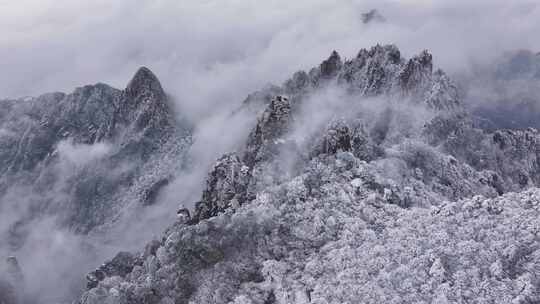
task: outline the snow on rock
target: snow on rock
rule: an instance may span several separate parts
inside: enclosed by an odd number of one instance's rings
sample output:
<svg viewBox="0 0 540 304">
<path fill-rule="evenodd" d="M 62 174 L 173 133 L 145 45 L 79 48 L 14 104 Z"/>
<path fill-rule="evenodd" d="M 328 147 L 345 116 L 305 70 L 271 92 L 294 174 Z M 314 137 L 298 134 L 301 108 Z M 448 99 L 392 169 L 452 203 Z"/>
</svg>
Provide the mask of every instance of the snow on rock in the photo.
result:
<svg viewBox="0 0 540 304">
<path fill-rule="evenodd" d="M 254 130 L 249 135 L 243 160 L 248 166 L 253 167 L 256 163 L 268 158 L 276 144 L 276 140 L 280 139 L 290 128 L 293 118 L 291 111 L 291 107 L 290 100 L 284 96 L 277 96 L 271 100 L 270 104 L 260 117 Z"/>
<path fill-rule="evenodd" d="M 182 154 L 190 144 L 190 131 L 173 117 L 172 108 L 156 76 L 146 68 L 140 68 L 124 90 L 118 90 L 103 84 L 89 85 L 78 88 L 71 94 L 56 93 L 46 94 L 28 101 L 2 101 L 0 129 L 4 131 L 0 137 L 0 197 L 7 201 L 13 200 L 11 190 L 26 186 L 30 191 L 32 199 L 28 209 L 48 210 L 61 218 L 63 226 L 67 226 L 78 232 L 85 233 L 115 217 L 120 209 L 130 203 L 152 204 L 157 192 L 182 163 Z M 51 189 L 63 188 L 63 193 L 52 193 Z M 39 215 L 28 214 L 26 221 Z"/>
<path fill-rule="evenodd" d="M 278 303 L 339 303 L 360 301 L 364 303 L 405 302 L 436 302 L 444 296 L 450 303 L 471 300 L 475 302 L 513 302 L 533 303 L 538 300 L 538 282 L 535 276 L 540 266 L 539 242 L 540 190 L 534 189 L 493 198 L 479 196 L 455 202 L 442 201 L 432 208 L 404 208 L 384 202 L 384 195 L 367 198 L 371 190 L 358 182 L 355 167 L 349 170 L 337 169 L 339 163 L 336 159 L 326 165 L 330 169 L 322 176 L 318 195 L 309 195 L 304 184 L 311 173 L 311 169 L 290 182 L 268 189 L 260 197 L 236 210 L 235 214 L 223 214 L 190 226 L 183 225 L 172 227 L 165 234 L 156 252 L 166 256 L 147 270 L 140 268 L 114 282 L 102 283 L 85 293 L 80 303 L 116 303 L 145 301 L 152 304 L 171 300 L 175 303 L 267 303 L 271 301 Z M 147 257 L 147 264 L 152 263 L 153 257 Z"/>
<path fill-rule="evenodd" d="M 160 191 L 185 164 L 185 154 L 191 144 L 191 128 L 178 119 L 156 76 L 146 68 L 141 68 L 123 91 L 101 83 L 79 87 L 71 93 L 48 93 L 35 98 L 19 100 L 0 100 L 0 207 L 2 215 L 0 226 L 0 251 L 2 255 L 17 255 L 20 259 L 25 281 L 6 279 L 0 264 L 0 303 L 57 303 L 73 297 L 84 285 L 84 274 L 91 263 L 120 242 L 133 242 L 129 237 L 145 239 L 141 234 L 152 233 L 149 228 L 135 233 L 123 227 L 144 226 L 138 222 L 152 204 L 156 203 Z M 89 286 L 96 286 L 98 281 L 106 281 L 131 271 L 134 266 L 126 266 L 120 270 L 106 268 L 89 276 Z"/>
<path fill-rule="evenodd" d="M 207 186 L 202 195 L 202 200 L 196 204 L 195 213 L 195 220 L 200 220 L 209 218 L 215 216 L 236 205 L 240 205 L 246 202 L 247 189 L 249 181 L 248 169 L 236 154 L 232 153 L 224 156 L 217 161 L 209 175 L 207 181 Z"/>
<path fill-rule="evenodd" d="M 325 134 L 320 138 L 320 142 L 316 148 L 314 149 L 316 154 L 320 154 L 324 153 L 329 154 L 334 154 L 340 151 L 348 151 L 352 150 L 351 139 L 352 135 L 348 125 L 342 120 L 334 120 L 329 123 L 326 129 Z"/>
<path fill-rule="evenodd" d="M 80 304 L 109 303 L 510 303 L 536 303 L 540 301 L 540 238 L 540 193 L 538 177 L 538 132 L 534 130 L 487 133 L 474 128 L 468 115 L 460 104 L 456 88 L 442 71 L 433 71 L 432 55 L 425 51 L 409 60 L 402 58 L 396 46 L 379 46 L 360 51 L 356 58 L 344 62 L 336 52 L 308 73 L 299 71 L 281 87 L 274 86 L 253 94 L 244 102 L 244 106 L 263 109 L 245 145 L 219 159 L 208 176 L 207 185 L 192 222 L 177 222 L 166 231 L 161 239 L 150 243 L 143 253 L 136 254 L 131 272 L 106 276 L 92 283 L 81 298 Z M 331 86 L 343 88 L 357 103 L 369 97 L 397 100 L 408 108 L 420 107 L 428 114 L 420 124 L 414 124 L 407 115 L 391 108 L 374 113 L 361 113 L 346 109 L 343 118 L 330 117 L 301 143 L 294 139 L 295 124 L 311 97 Z"/>
</svg>

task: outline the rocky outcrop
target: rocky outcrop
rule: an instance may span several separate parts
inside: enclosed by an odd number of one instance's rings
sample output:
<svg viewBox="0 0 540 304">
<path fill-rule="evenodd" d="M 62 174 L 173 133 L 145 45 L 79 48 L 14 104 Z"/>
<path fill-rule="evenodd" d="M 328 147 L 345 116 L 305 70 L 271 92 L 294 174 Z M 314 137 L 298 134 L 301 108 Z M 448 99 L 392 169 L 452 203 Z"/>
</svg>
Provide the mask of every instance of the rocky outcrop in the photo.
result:
<svg viewBox="0 0 540 304">
<path fill-rule="evenodd" d="M 237 208 L 246 202 L 247 198 L 247 188 L 250 180 L 249 175 L 249 168 L 240 159 L 235 153 L 223 156 L 218 160 L 209 174 L 206 182 L 207 184 L 200 202 L 196 203 L 194 220 L 198 221 L 212 217 L 224 212 L 225 210 Z"/>
<path fill-rule="evenodd" d="M 156 76 L 146 68 L 144 67 L 139 69 L 124 91 L 120 100 L 118 108 L 120 112 L 121 121 L 132 130 L 123 140 L 123 147 L 128 153 L 137 152 L 143 149 L 141 156 L 147 157 L 165 143 L 175 131 L 175 123 L 173 117 L 173 111 L 167 100 L 167 97 L 160 84 Z"/>
<path fill-rule="evenodd" d="M 107 277 L 113 277 L 115 276 L 124 277 L 131 272 L 136 265 L 142 266 L 142 262 L 139 258 L 128 252 L 119 252 L 112 260 L 105 263 L 97 269 L 87 275 L 87 288 L 91 289 L 98 286 L 99 282 L 103 280 Z"/>
<path fill-rule="evenodd" d="M 372 9 L 372 10 L 362 14 L 362 22 L 365 24 L 367 24 L 375 22 L 383 22 L 386 20 L 376 9 Z"/>
<path fill-rule="evenodd" d="M 401 57 L 400 51 L 393 45 L 382 46 L 378 45 L 368 50 L 362 49 L 355 59 L 344 62 L 335 50 L 329 58 L 308 73 L 298 72 L 281 87 L 276 87 L 250 95 L 245 104 L 266 103 L 266 107 L 249 137 L 245 148 L 241 149 L 242 162 L 231 166 L 236 167 L 246 166 L 247 174 L 242 177 L 241 192 L 235 192 L 241 199 L 239 205 L 254 199 L 256 193 L 297 173 L 305 164 L 306 159 L 333 157 L 340 152 L 352 152 L 355 157 L 368 162 L 387 157 L 385 150 L 403 142 L 409 135 L 404 136 L 400 124 L 409 119 L 390 107 L 362 118 L 333 119 L 327 123 L 326 129 L 316 133 L 309 141 L 308 151 L 301 151 L 296 142 L 288 139 L 287 135 L 294 131 L 294 116 L 299 115 L 303 104 L 309 102 L 309 96 L 331 84 L 344 88 L 351 96 L 370 97 L 377 96 L 426 108 L 434 118 L 426 122 L 424 129 L 418 131 L 431 146 L 439 146 L 460 129 L 471 128 L 470 120 L 459 103 L 457 89 L 441 70 L 434 71 L 432 55 L 425 51 L 408 60 Z M 456 158 L 450 161 L 439 150 L 428 148 L 432 163 L 419 164 L 409 156 L 419 151 L 401 151 L 398 159 L 408 171 L 401 174 L 412 178 L 399 186 L 388 186 L 397 195 L 403 197 L 405 189 L 418 181 L 429 186 L 419 190 L 424 198 L 410 199 L 405 205 L 424 204 L 427 196 L 431 199 L 458 199 L 478 193 L 493 196 L 509 190 L 501 177 L 504 173 L 492 166 L 478 167 L 467 158 L 447 151 Z M 222 213 L 230 203 L 230 198 L 223 199 L 222 190 L 216 190 L 214 186 L 207 186 L 204 196 L 209 197 L 212 192 L 221 199 L 203 199 L 197 204 L 199 212 L 206 218 Z M 467 147 L 463 153 L 476 154 L 475 149 Z M 213 173 L 208 177 L 208 185 L 215 184 Z M 269 96 L 271 92 L 285 92 L 288 97 L 281 95 Z M 474 142 L 472 138 L 460 135 L 459 139 Z M 417 173 L 423 171 L 422 176 L 416 180 Z M 377 191 L 384 190 L 387 186 L 380 186 Z M 463 147 L 468 145 L 459 144 L 450 146 Z"/>
<path fill-rule="evenodd" d="M 382 94 L 395 95 L 400 99 L 411 99 L 417 103 L 425 104 L 437 110 L 452 110 L 460 107 L 457 88 L 441 70 L 433 71 L 432 55 L 426 51 L 408 60 L 402 58 L 400 52 L 395 46 L 388 45 L 386 46 L 376 46 L 369 50 L 362 49 L 355 59 L 346 62 L 342 71 L 339 76 L 341 82 L 347 83 L 352 90 L 363 95 L 370 96 Z"/>
<path fill-rule="evenodd" d="M 424 88 L 418 84 L 424 84 L 428 81 L 432 74 L 433 70 L 432 55 L 424 50 L 421 54 L 409 60 L 402 71 L 400 71 L 399 77 L 399 81 L 400 85 L 403 90 L 408 91 L 414 90 L 419 91 Z"/>
<path fill-rule="evenodd" d="M 328 155 L 334 155 L 340 152 L 352 152 L 354 156 L 364 161 L 370 161 L 380 157 L 384 154 L 384 150 L 375 142 L 376 138 L 380 138 L 381 134 L 381 130 L 375 125 L 369 133 L 366 129 L 366 124 L 361 120 L 348 121 L 344 119 L 332 119 L 327 125 L 324 131 L 316 135 L 314 141 L 315 143 L 311 150 L 310 158 L 325 154 Z"/>
<path fill-rule="evenodd" d="M 160 180 L 159 180 L 151 185 L 149 188 L 146 188 L 142 191 L 144 191 L 143 199 L 144 205 L 153 205 L 153 204 L 157 203 L 158 196 L 161 190 L 169 184 L 170 182 L 169 178 L 164 178 Z"/>
<path fill-rule="evenodd" d="M 482 158 L 479 167 L 482 168 L 489 168 L 497 172 L 505 181 L 507 186 L 505 191 L 515 191 L 533 186 L 540 186 L 540 134 L 538 130 L 534 129 L 528 129 L 526 130 L 501 130 L 489 135 L 486 139 L 486 150 L 483 151 L 487 157 Z"/>
<path fill-rule="evenodd" d="M 335 50 L 331 53 L 330 57 L 321 63 L 318 69 L 314 69 L 310 71 L 310 75 L 312 79 L 316 79 L 325 80 L 331 79 L 337 77 L 339 73 L 343 66 L 343 63 L 339 54 Z"/>
<path fill-rule="evenodd" d="M 352 151 L 352 133 L 345 121 L 339 120 L 335 120 L 330 122 L 327 128 L 314 152 L 317 154 L 335 154 L 339 151 Z"/>
<path fill-rule="evenodd" d="M 401 71 L 405 68 L 405 64 L 397 47 L 391 45 L 385 46 L 378 45 L 368 50 L 364 49 L 360 50 L 356 58 L 345 62 L 343 69 L 339 76 L 341 83 L 346 83 L 354 92 L 367 96 L 371 96 L 385 93 L 389 93 L 397 87 L 397 79 Z"/>
<path fill-rule="evenodd" d="M 149 69 L 145 67 L 141 67 L 129 82 L 124 92 L 129 99 L 131 99 L 131 104 L 135 105 L 140 102 L 145 98 L 152 98 L 156 100 L 164 101 L 166 99 L 166 95 L 157 77 Z"/>
<path fill-rule="evenodd" d="M 253 199 L 253 191 L 252 187 L 256 186 L 256 181 L 259 177 L 257 171 L 262 169 L 260 166 L 272 161 L 278 156 L 286 142 L 283 137 L 291 129 L 293 120 L 290 100 L 285 96 L 278 95 L 273 98 L 266 109 L 259 118 L 255 127 L 248 137 L 246 145 L 239 153 L 242 157 L 235 153 L 225 155 L 218 160 L 209 174 L 206 183 L 206 187 L 203 193 L 201 201 L 196 203 L 194 220 L 198 221 L 212 217 L 231 208 L 237 208 L 249 200 Z"/>
<path fill-rule="evenodd" d="M 288 98 L 284 96 L 276 96 L 258 120 L 254 130 L 249 134 L 243 158 L 243 161 L 251 168 L 258 162 L 259 162 L 269 159 L 279 142 L 282 136 L 288 131 L 291 126 L 293 118 L 291 111 L 291 104 Z"/>
<path fill-rule="evenodd" d="M 409 100 L 416 104 L 427 105 L 435 110 L 450 111 L 461 109 L 459 93 L 457 87 L 444 72 L 438 69 L 434 70 L 432 56 L 429 52 L 425 51 L 410 59 L 403 58 L 398 48 L 393 45 L 377 45 L 369 49 L 361 49 L 355 58 L 343 61 L 337 52 L 333 51 L 330 56 L 319 65 L 308 72 L 302 71 L 297 72 L 281 86 L 271 86 L 252 94 L 245 100 L 244 105 L 257 109 L 256 104 L 269 104 L 273 96 L 280 95 L 287 95 L 291 101 L 293 110 L 298 107 L 302 100 L 306 99 L 315 91 L 326 86 L 336 84 L 348 90 L 357 97 L 364 97 L 384 95 L 400 101 Z"/>
</svg>

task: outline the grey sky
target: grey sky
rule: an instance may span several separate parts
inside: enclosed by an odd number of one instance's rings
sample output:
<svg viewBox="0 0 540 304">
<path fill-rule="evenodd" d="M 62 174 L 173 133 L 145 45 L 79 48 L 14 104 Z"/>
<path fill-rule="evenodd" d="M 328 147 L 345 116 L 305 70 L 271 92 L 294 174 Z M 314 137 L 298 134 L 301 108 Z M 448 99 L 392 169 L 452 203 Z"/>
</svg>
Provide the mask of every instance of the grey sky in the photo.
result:
<svg viewBox="0 0 540 304">
<path fill-rule="evenodd" d="M 0 97 L 17 97 L 53 91 L 71 91 L 74 87 L 95 82 L 105 82 L 122 89 L 138 66 L 146 65 L 158 75 L 167 91 L 175 96 L 190 115 L 204 116 L 210 107 L 215 109 L 243 98 L 251 91 L 269 82 L 281 82 L 296 70 L 316 65 L 334 49 L 351 58 L 362 47 L 368 47 L 376 43 L 395 43 L 408 56 L 426 48 L 434 53 L 437 64 L 451 73 L 469 66 L 472 61 L 486 61 L 507 49 L 526 48 L 540 50 L 537 35 L 540 31 L 540 9 L 537 1 L 525 0 L 508 1 L 504 0 L 411 0 L 407 1 L 387 0 L 279 0 L 265 1 L 243 0 L 97 0 L 93 1 L 59 0 L 30 0 L 8 1 L 0 0 Z M 384 24 L 362 24 L 361 15 L 375 7 L 388 21 Z"/>
</svg>

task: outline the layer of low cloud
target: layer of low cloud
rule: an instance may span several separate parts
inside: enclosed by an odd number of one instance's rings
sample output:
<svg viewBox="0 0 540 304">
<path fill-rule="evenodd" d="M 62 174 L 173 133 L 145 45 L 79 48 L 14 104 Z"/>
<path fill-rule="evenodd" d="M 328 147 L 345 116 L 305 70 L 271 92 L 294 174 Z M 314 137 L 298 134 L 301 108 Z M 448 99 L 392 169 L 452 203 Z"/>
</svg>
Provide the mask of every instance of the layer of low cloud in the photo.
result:
<svg viewBox="0 0 540 304">
<path fill-rule="evenodd" d="M 68 162 L 68 163 L 78 167 L 84 166 L 91 162 L 99 159 L 105 156 L 110 153 L 112 148 L 109 144 L 101 142 L 92 145 L 84 144 L 75 144 L 70 141 L 63 141 L 58 144 L 57 148 L 59 155 L 60 159 Z"/>
</svg>

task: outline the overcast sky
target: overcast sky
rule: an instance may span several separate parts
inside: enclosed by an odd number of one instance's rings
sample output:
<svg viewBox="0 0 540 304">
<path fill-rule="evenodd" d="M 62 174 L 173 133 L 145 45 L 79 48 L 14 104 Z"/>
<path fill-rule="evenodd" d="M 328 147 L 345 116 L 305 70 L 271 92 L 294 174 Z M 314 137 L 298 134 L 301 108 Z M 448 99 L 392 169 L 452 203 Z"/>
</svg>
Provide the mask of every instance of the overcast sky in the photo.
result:
<svg viewBox="0 0 540 304">
<path fill-rule="evenodd" d="M 540 10 L 536 0 L 424 0 L 274 0 L 266 1 L 244 0 L 102 0 L 85 1 L 70 0 L 0 0 L 0 97 L 19 97 L 53 91 L 72 91 L 75 86 L 103 82 L 122 88 L 139 66 L 147 66 L 157 74 L 167 91 L 176 97 L 190 115 L 204 115 L 208 109 L 242 99 L 250 92 L 269 82 L 281 82 L 297 69 L 306 69 L 318 63 L 335 49 L 348 58 L 354 56 L 360 48 L 379 43 L 396 43 L 407 57 L 426 48 L 434 52 L 436 64 L 451 73 L 470 66 L 471 61 L 487 60 L 506 50 L 520 48 L 540 50 Z M 376 8 L 387 19 L 386 23 L 363 24 L 361 14 Z"/>
</svg>

